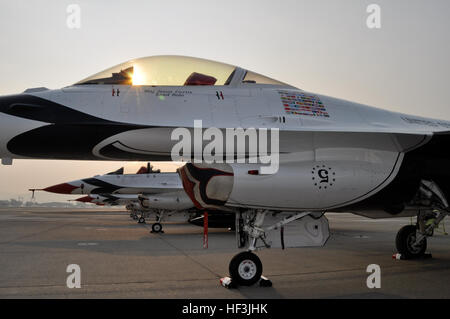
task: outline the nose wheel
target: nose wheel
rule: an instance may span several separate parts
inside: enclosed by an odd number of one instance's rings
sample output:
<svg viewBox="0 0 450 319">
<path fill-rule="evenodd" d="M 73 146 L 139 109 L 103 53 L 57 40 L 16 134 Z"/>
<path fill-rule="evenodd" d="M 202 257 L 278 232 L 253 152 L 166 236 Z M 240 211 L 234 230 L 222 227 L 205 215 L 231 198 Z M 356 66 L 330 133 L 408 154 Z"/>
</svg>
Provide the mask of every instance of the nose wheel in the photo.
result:
<svg viewBox="0 0 450 319">
<path fill-rule="evenodd" d="M 145 223 L 145 218 L 144 217 L 140 217 L 138 220 L 138 223 L 141 224 Z"/>
<path fill-rule="evenodd" d="M 162 231 L 162 227 L 161 223 L 157 223 L 159 222 L 155 223 L 152 226 L 152 231 L 150 232 L 155 233 L 160 233 L 164 231 Z"/>
<path fill-rule="evenodd" d="M 263 269 L 262 264 L 258 256 L 253 253 L 249 252 L 241 252 L 233 257 L 229 265 L 229 272 L 231 279 L 239 285 L 244 286 L 249 286 L 253 285 L 258 282 L 261 278 L 262 273 Z"/>
</svg>

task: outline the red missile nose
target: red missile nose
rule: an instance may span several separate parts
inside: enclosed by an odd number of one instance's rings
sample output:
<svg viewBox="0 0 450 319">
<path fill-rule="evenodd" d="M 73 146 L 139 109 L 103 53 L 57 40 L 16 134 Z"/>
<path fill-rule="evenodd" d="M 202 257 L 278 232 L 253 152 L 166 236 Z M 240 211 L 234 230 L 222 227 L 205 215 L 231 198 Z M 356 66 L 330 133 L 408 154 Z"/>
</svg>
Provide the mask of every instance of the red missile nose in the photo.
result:
<svg viewBox="0 0 450 319">
<path fill-rule="evenodd" d="M 61 183 L 63 184 L 60 184 L 48 187 L 43 189 L 45 191 L 54 193 L 65 194 L 71 194 L 73 190 L 77 189 L 79 187 L 65 183 Z"/>
<path fill-rule="evenodd" d="M 74 201 L 85 202 L 92 202 L 93 198 L 92 198 L 89 196 L 86 196 L 79 198 Z"/>
</svg>

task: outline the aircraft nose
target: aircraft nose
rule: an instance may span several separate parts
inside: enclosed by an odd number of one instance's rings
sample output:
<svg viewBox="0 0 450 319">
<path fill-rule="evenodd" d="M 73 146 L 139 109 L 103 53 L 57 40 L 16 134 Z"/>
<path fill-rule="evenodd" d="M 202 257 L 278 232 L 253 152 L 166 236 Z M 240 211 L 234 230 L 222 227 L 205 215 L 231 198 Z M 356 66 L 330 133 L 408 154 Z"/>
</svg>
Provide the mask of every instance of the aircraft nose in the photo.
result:
<svg viewBox="0 0 450 319">
<path fill-rule="evenodd" d="M 9 101 L 9 96 L 7 95 L 0 95 L 0 112 L 4 112 L 8 109 L 10 104 Z"/>
<path fill-rule="evenodd" d="M 65 194 L 72 194 L 73 190 L 80 188 L 67 183 L 61 183 L 63 184 L 59 184 L 48 187 L 43 189 L 45 191 L 54 193 Z"/>
<path fill-rule="evenodd" d="M 19 94 L 17 95 L 12 95 L 0 96 L 0 158 L 7 158 L 27 157 L 35 152 L 31 149 L 37 146 L 35 140 L 28 138 L 23 138 L 16 139 L 24 134 L 44 125 L 43 123 L 36 121 L 29 121 L 35 119 L 35 115 L 40 112 L 40 107 L 32 103 L 29 103 L 30 96 L 25 94 Z"/>
<path fill-rule="evenodd" d="M 0 112 L 16 116 L 23 117 L 27 118 L 27 111 L 35 109 L 39 106 L 32 102 L 33 97 L 26 94 L 15 94 L 13 95 L 6 95 L 0 97 Z"/>
<path fill-rule="evenodd" d="M 10 140 L 16 135 L 21 133 L 21 126 L 20 120 L 9 115 L 9 111 L 11 103 L 11 99 L 10 96 L 0 96 L 0 158 L 2 158 L 2 164 L 10 164 L 12 163 L 11 159 L 15 157 L 8 149 L 7 145 Z"/>
</svg>

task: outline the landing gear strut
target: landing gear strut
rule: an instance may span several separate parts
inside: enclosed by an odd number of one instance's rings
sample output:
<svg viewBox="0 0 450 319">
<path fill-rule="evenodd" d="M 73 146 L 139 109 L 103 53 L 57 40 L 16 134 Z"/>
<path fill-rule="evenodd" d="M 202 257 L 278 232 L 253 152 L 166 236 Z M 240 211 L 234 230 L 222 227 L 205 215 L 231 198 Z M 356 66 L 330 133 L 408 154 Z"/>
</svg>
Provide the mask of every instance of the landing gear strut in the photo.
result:
<svg viewBox="0 0 450 319">
<path fill-rule="evenodd" d="M 420 242 L 416 244 L 417 234 L 417 227 L 414 225 L 407 225 L 402 227 L 397 234 L 396 239 L 396 247 L 398 251 L 404 258 L 409 259 L 414 259 L 422 257 L 425 253 L 427 246 L 427 241 L 426 237 Z"/>
<path fill-rule="evenodd" d="M 243 212 L 236 212 L 236 233 L 237 244 L 239 248 L 247 247 L 247 251 L 239 253 L 233 257 L 229 265 L 229 274 L 233 283 L 237 285 L 248 286 L 255 284 L 259 281 L 261 286 L 267 286 L 270 281 L 262 276 L 263 269 L 262 262 L 254 252 L 258 249 L 263 248 L 271 248 L 272 242 L 267 238 L 266 233 L 273 230 L 280 229 L 280 233 L 283 234 L 283 226 L 300 219 L 305 218 L 303 221 L 308 219 L 315 220 L 308 215 L 317 214 L 309 212 L 295 213 L 267 227 L 263 226 L 266 215 L 271 211 L 263 210 L 251 210 Z M 329 235 L 327 227 L 327 233 L 323 237 L 319 236 L 322 232 L 322 228 L 318 227 L 313 229 L 317 230 L 317 236 L 323 238 L 315 244 L 320 246 L 324 244 L 328 238 Z M 322 213 L 319 213 L 318 219 L 325 218 Z M 257 246 L 258 241 L 263 245 Z M 314 244 L 309 245 L 314 247 Z"/>
<path fill-rule="evenodd" d="M 438 227 L 439 223 L 449 214 L 449 205 L 443 193 L 437 185 L 437 184 L 431 181 L 422 180 L 415 204 L 424 205 L 432 208 L 427 211 L 420 211 L 417 217 L 417 225 L 408 225 L 401 228 L 397 234 L 396 239 L 396 246 L 399 253 L 406 259 L 420 258 L 424 256 L 427 248 L 427 237 L 431 237 L 434 233 L 434 229 Z"/>
<path fill-rule="evenodd" d="M 163 233 L 163 228 L 161 222 L 164 216 L 164 212 L 160 212 L 162 211 L 156 213 L 156 221 L 152 226 L 151 234 L 152 233 Z"/>
</svg>

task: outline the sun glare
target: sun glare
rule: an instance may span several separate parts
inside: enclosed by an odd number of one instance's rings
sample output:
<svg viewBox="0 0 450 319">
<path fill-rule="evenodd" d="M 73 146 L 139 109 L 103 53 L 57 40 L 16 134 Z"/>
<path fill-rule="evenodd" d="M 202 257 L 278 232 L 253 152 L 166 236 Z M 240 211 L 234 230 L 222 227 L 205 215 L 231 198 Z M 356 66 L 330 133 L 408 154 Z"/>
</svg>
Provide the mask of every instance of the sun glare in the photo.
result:
<svg viewBox="0 0 450 319">
<path fill-rule="evenodd" d="M 133 68 L 132 85 L 144 85 L 146 82 L 145 74 L 138 65 L 134 65 Z"/>
</svg>

